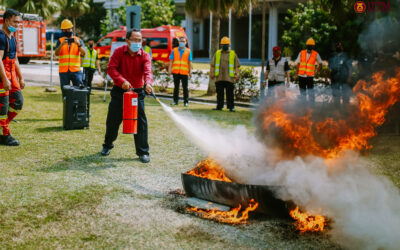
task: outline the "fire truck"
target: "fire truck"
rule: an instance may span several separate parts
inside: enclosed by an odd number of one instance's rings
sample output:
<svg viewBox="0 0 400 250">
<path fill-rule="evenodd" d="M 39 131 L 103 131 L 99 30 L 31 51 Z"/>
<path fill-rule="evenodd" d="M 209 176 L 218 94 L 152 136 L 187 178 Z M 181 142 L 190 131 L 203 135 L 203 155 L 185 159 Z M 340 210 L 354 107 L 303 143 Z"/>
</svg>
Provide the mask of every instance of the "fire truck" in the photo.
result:
<svg viewBox="0 0 400 250">
<path fill-rule="evenodd" d="M 17 38 L 17 53 L 20 64 L 27 64 L 32 57 L 42 57 L 46 56 L 46 23 L 41 16 L 35 14 L 31 14 L 21 13 L 21 17 L 22 21 L 19 25 L 17 32 L 13 35 Z M 3 24 L 3 17 L 4 11 L 0 11 L 0 28 Z"/>
<path fill-rule="evenodd" d="M 147 44 L 151 47 L 153 60 L 157 60 L 167 62 L 169 62 L 169 56 L 173 48 L 179 46 L 178 38 L 182 36 L 186 37 L 186 34 L 183 28 L 178 26 L 165 25 L 155 28 L 145 28 L 141 29 L 142 36 L 147 39 Z M 95 46 L 96 51 L 97 50 L 99 59 L 103 59 L 109 58 L 111 51 L 112 43 L 117 42 L 125 42 L 126 36 L 126 31 L 127 31 L 125 26 L 121 26 L 120 29 L 113 31 L 109 33 L 105 36 L 100 39 Z"/>
</svg>

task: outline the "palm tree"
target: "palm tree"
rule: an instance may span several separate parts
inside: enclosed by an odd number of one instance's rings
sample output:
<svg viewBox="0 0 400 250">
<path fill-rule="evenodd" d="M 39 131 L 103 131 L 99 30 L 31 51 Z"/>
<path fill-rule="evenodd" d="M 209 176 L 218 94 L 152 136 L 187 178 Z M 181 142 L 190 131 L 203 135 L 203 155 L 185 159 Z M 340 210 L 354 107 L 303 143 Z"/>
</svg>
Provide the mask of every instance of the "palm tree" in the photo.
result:
<svg viewBox="0 0 400 250">
<path fill-rule="evenodd" d="M 32 13 L 37 14 L 41 16 L 46 19 L 46 18 L 51 17 L 54 13 L 58 11 L 59 6 L 58 4 L 58 0 L 6 0 L 2 0 L 0 3 L 1 4 L 7 7 L 15 9 L 21 12 L 28 13 Z"/>
<path fill-rule="evenodd" d="M 76 25 L 76 18 L 84 14 L 89 11 L 90 7 L 89 2 L 89 0 L 60 0 L 61 14 L 66 17 L 71 18 L 75 29 Z"/>
<path fill-rule="evenodd" d="M 220 33 L 220 22 L 221 18 L 227 17 L 230 9 L 234 10 L 239 15 L 247 11 L 250 4 L 250 2 L 257 2 L 254 0 L 187 0 L 185 5 L 185 9 L 196 18 L 203 18 L 207 17 L 212 13 L 212 26 L 211 49 L 211 56 L 217 51 L 219 47 Z M 207 95 L 211 95 L 215 94 L 215 86 L 214 81 L 210 78 L 208 88 Z"/>
</svg>

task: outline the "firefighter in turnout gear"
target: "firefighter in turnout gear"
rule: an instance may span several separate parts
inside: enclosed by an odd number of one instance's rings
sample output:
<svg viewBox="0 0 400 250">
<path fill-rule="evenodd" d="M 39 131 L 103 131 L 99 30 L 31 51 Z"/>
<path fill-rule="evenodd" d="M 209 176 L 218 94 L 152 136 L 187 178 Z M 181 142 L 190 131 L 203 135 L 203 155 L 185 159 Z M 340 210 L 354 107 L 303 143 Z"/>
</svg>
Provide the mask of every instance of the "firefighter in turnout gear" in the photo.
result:
<svg viewBox="0 0 400 250">
<path fill-rule="evenodd" d="M 63 86 L 70 85 L 70 81 L 75 86 L 79 86 L 83 85 L 81 67 L 81 57 L 85 57 L 86 52 L 85 50 L 83 41 L 80 38 L 73 35 L 73 25 L 71 21 L 67 19 L 64 19 L 61 24 L 61 28 L 63 32 L 63 36 L 57 42 L 55 53 L 55 55 L 59 57 L 59 70 L 60 82 L 61 90 L 64 97 Z"/>
<path fill-rule="evenodd" d="M 297 65 L 300 93 L 303 99 L 306 99 L 306 95 L 308 94 L 308 98 L 310 103 L 314 103 L 315 99 L 314 86 L 314 76 L 321 70 L 322 66 L 322 60 L 318 52 L 314 50 L 315 46 L 315 42 L 313 38 L 309 38 L 306 42 L 306 49 L 301 51 L 298 56 L 295 62 Z M 318 68 L 316 71 L 316 64 L 318 64 Z"/>
<path fill-rule="evenodd" d="M 222 37 L 220 45 L 221 43 L 222 51 L 221 49 L 217 51 L 211 60 L 211 66 L 210 75 L 211 79 L 215 79 L 216 83 L 217 101 L 217 106 L 214 110 L 222 110 L 224 103 L 224 93 L 226 90 L 227 107 L 231 112 L 235 112 L 234 105 L 234 82 L 239 79 L 239 70 L 240 64 L 238 58 L 236 54 L 233 50 L 230 50 L 230 39 L 227 37 Z"/>
<path fill-rule="evenodd" d="M 88 47 L 87 46 L 85 57 L 84 57 L 82 62 L 83 70 L 83 84 L 87 87 L 89 87 L 89 95 L 91 91 L 93 76 L 97 68 L 98 73 L 101 75 L 100 61 L 98 59 L 96 50 L 94 50 L 94 41 L 93 39 L 89 39 L 87 43 Z"/>
<path fill-rule="evenodd" d="M 0 144 L 8 146 L 19 146 L 19 141 L 13 138 L 10 133 L 9 124 L 21 110 L 23 105 L 23 98 L 21 90 L 24 88 L 25 84 L 21 74 L 17 56 L 17 49 L 16 39 L 12 34 L 17 31 L 18 26 L 21 21 L 20 14 L 18 11 L 11 9 L 7 9 L 3 16 L 4 20 L 3 21 L 4 24 L 0 33 L 0 56 L 2 59 L 0 67 L 0 75 L 1 79 L 0 86 Z"/>
<path fill-rule="evenodd" d="M 267 66 L 266 64 L 266 69 L 264 79 L 263 87 L 265 88 L 267 84 L 268 79 L 268 89 L 267 96 L 273 98 L 274 98 L 273 92 L 275 87 L 276 88 L 284 85 L 286 78 L 286 87 L 289 87 L 290 81 L 290 73 L 289 75 L 290 70 L 288 62 L 286 58 L 281 58 L 281 49 L 278 45 L 273 48 L 273 58 L 269 60 Z"/>
<path fill-rule="evenodd" d="M 188 89 L 188 80 L 191 76 L 192 64 L 191 66 L 192 58 L 192 53 L 190 49 L 185 47 L 187 42 L 185 37 L 179 37 L 179 47 L 173 49 L 170 56 L 170 61 L 168 71 L 168 73 L 170 76 L 172 71 L 174 82 L 174 93 L 173 97 L 174 101 L 171 105 L 178 105 L 179 97 L 179 92 L 180 82 L 182 82 L 184 105 L 186 108 L 188 105 L 189 92 Z"/>
</svg>

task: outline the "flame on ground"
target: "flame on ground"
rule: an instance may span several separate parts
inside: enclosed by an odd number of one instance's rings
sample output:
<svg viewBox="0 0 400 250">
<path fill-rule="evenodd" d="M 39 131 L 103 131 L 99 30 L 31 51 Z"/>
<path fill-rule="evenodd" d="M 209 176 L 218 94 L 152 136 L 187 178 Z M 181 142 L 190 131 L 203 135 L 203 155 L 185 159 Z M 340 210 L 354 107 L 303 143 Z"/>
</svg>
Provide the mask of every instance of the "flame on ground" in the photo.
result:
<svg viewBox="0 0 400 250">
<path fill-rule="evenodd" d="M 247 208 L 242 211 L 240 211 L 241 209 L 241 205 L 229 211 L 219 211 L 215 209 L 209 210 L 198 209 L 197 207 L 191 207 L 187 208 L 188 213 L 189 212 L 194 212 L 198 214 L 202 217 L 208 219 L 214 220 L 222 223 L 233 224 L 239 224 L 246 223 L 247 220 L 249 216 L 249 212 L 256 210 L 258 206 L 258 203 L 253 200 L 255 199 L 251 199 L 249 204 Z"/>
<path fill-rule="evenodd" d="M 301 233 L 308 232 L 322 232 L 326 223 L 326 220 L 323 216 L 319 215 L 313 216 L 306 213 L 300 212 L 298 205 L 296 208 L 290 211 L 290 213 L 291 217 L 297 221 L 297 228 Z"/>
<path fill-rule="evenodd" d="M 189 175 L 197 176 L 203 178 L 214 180 L 229 182 L 232 182 L 232 180 L 226 176 L 226 172 L 225 171 L 215 160 L 209 158 L 207 159 L 202 161 L 198 163 L 198 165 L 193 169 L 186 173 Z"/>
<path fill-rule="evenodd" d="M 340 155 L 343 151 L 350 150 L 358 151 L 369 149 L 373 146 L 368 144 L 368 140 L 376 134 L 375 128 L 384 123 L 388 108 L 395 104 L 400 98 L 400 68 L 397 68 L 395 77 L 391 77 L 385 78 L 384 73 L 380 72 L 374 74 L 371 81 L 359 80 L 353 89 L 354 95 L 354 102 L 350 104 L 347 108 L 350 115 L 345 116 L 338 111 L 339 118 L 328 117 L 318 120 L 313 110 L 304 108 L 302 115 L 298 108 L 293 111 L 293 106 L 300 105 L 297 103 L 294 104 L 289 101 L 279 101 L 264 110 L 260 115 L 263 132 L 274 135 L 281 150 L 284 155 L 293 157 L 298 155 L 302 156 L 311 155 L 320 156 L 326 158 L 334 158 Z"/>
</svg>

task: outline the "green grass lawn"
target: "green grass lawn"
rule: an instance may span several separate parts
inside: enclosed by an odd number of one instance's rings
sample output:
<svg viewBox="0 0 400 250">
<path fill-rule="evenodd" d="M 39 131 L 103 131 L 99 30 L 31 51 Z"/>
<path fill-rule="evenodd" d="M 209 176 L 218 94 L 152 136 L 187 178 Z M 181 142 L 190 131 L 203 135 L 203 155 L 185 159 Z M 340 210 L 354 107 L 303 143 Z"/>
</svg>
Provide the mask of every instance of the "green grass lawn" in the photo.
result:
<svg viewBox="0 0 400 250">
<path fill-rule="evenodd" d="M 0 248 L 36 248 L 40 249 L 67 248 L 231 248 L 246 249 L 273 248 L 306 249 L 339 248 L 336 244 L 330 241 L 328 234 L 317 235 L 311 234 L 300 235 L 289 221 L 274 219 L 251 220 L 248 225 L 233 226 L 220 224 L 183 213 L 183 197 L 175 195 L 170 192 L 182 188 L 180 174 L 192 168 L 197 162 L 205 157 L 202 152 L 186 139 L 158 104 L 152 98 L 147 98 L 146 111 L 149 122 L 149 136 L 151 163 L 143 164 L 137 161 L 132 136 L 120 134 L 111 155 L 105 158 L 99 155 L 103 141 L 108 103 L 102 102 L 102 92 L 96 91 L 92 97 L 90 129 L 67 131 L 62 130 L 62 106 L 60 93 L 45 93 L 43 88 L 29 87 L 24 91 L 25 103 L 23 111 L 11 125 L 14 136 L 20 140 L 21 147 L 0 147 Z M 252 112 L 240 108 L 237 113 L 211 111 L 212 105 L 191 104 L 189 110 L 179 106 L 176 110 L 207 117 L 226 127 L 242 123 L 252 131 Z M 371 155 L 378 172 L 392 176 L 395 183 L 399 185 L 398 147 L 387 150 L 378 146 L 376 152 Z M 388 146 L 399 141 L 382 137 L 377 143 Z"/>
</svg>

